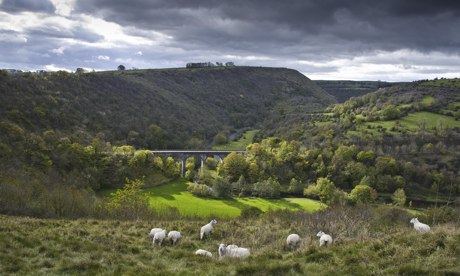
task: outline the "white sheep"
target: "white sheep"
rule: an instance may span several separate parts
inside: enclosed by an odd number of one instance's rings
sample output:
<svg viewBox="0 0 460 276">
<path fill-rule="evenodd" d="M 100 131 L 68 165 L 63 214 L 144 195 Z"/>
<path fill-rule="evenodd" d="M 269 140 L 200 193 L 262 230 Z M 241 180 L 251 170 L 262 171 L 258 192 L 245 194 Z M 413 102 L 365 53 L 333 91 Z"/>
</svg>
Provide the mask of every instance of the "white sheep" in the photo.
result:
<svg viewBox="0 0 460 276">
<path fill-rule="evenodd" d="M 181 235 L 180 232 L 176 231 L 170 231 L 168 234 L 168 238 L 173 245 L 175 245 L 178 240 L 181 239 Z"/>
<path fill-rule="evenodd" d="M 160 247 L 162 243 L 166 236 L 166 230 L 161 230 L 163 231 L 157 232 L 154 236 L 153 240 L 153 244 L 154 246 L 157 241 Z"/>
<path fill-rule="evenodd" d="M 300 243 L 300 236 L 297 234 L 291 234 L 287 237 L 286 242 L 289 247 L 295 247 L 299 245 Z"/>
<path fill-rule="evenodd" d="M 199 250 L 196 250 L 195 255 L 200 255 L 210 257 L 212 257 L 212 253 L 206 250 L 201 249 L 197 249 Z"/>
<path fill-rule="evenodd" d="M 321 238 L 320 239 L 320 247 L 325 246 L 332 244 L 333 241 L 331 236 L 327 234 L 326 234 L 322 231 L 321 231 L 317 233 L 317 237 Z"/>
<path fill-rule="evenodd" d="M 149 238 L 153 240 L 155 234 L 163 230 L 164 229 L 158 228 L 153 228 L 150 230 L 149 237 Z"/>
<path fill-rule="evenodd" d="M 218 249 L 219 257 L 220 258 L 224 258 L 225 256 L 237 258 L 244 258 L 249 256 L 251 254 L 250 253 L 249 249 L 235 246 L 236 245 L 231 245 L 231 247 L 228 247 L 223 244 L 220 244 Z"/>
<path fill-rule="evenodd" d="M 429 225 L 419 222 L 418 218 L 412 218 L 410 221 L 410 223 L 414 225 L 414 228 L 417 232 L 422 233 L 426 233 L 431 231 L 429 230 L 431 230 Z"/>
<path fill-rule="evenodd" d="M 207 224 L 201 227 L 200 234 L 200 239 L 202 239 L 207 236 L 211 233 L 213 229 L 213 225 L 217 224 L 217 221 L 214 219 Z"/>
</svg>

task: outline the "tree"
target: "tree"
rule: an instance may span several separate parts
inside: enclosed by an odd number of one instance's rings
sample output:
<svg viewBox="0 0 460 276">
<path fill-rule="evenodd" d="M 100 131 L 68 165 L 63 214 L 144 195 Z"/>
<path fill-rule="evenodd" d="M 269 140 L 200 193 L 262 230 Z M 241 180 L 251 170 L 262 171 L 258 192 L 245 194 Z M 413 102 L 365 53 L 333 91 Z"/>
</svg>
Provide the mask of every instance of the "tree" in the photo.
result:
<svg viewBox="0 0 460 276">
<path fill-rule="evenodd" d="M 232 186 L 230 181 L 226 178 L 218 177 L 220 178 L 217 178 L 215 183 L 213 187 L 214 189 L 215 196 L 219 198 L 231 198 L 232 194 L 231 193 Z"/>
<path fill-rule="evenodd" d="M 254 184 L 254 191 L 255 195 L 256 195 L 263 198 L 279 198 L 280 196 L 280 192 L 281 188 L 280 184 L 277 180 L 273 178 L 269 178 L 269 179 L 258 182 Z"/>
<path fill-rule="evenodd" d="M 295 178 L 292 178 L 289 185 L 288 192 L 294 194 L 301 194 L 303 190 L 304 186 L 304 184 L 300 181 Z"/>
<path fill-rule="evenodd" d="M 118 70 L 122 71 L 126 69 L 124 65 L 120 65 L 117 67 L 117 71 Z"/>
<path fill-rule="evenodd" d="M 77 68 L 75 72 L 76 74 L 80 74 L 85 73 L 85 70 L 82 68 Z"/>
<path fill-rule="evenodd" d="M 217 166 L 217 161 L 216 159 L 212 157 L 208 157 L 208 159 L 207 157 L 205 163 L 208 168 L 212 170 L 215 170 Z"/>
<path fill-rule="evenodd" d="M 226 177 L 228 177 L 230 182 L 234 182 L 234 181 L 238 180 L 241 175 L 245 175 L 248 167 L 248 165 L 243 155 L 233 152 L 232 152 L 224 159 L 220 170 L 220 174 Z"/>
<path fill-rule="evenodd" d="M 386 121 L 387 120 L 391 120 L 399 118 L 401 116 L 400 114 L 400 110 L 396 107 L 392 105 L 388 105 L 383 111 L 382 113 Z"/>
<path fill-rule="evenodd" d="M 228 142 L 228 138 L 227 137 L 223 132 L 219 132 L 219 134 L 218 132 L 214 139 L 214 143 L 218 145 L 222 145 L 227 143 Z"/>
<path fill-rule="evenodd" d="M 406 195 L 404 191 L 404 189 L 400 188 L 393 193 L 392 197 L 391 197 L 394 203 L 399 206 L 404 206 L 406 201 Z"/>
<path fill-rule="evenodd" d="M 146 130 L 145 133 L 145 143 L 147 148 L 152 149 L 160 149 L 165 147 L 165 133 L 163 129 L 159 126 L 155 124 L 151 124 Z"/>
<path fill-rule="evenodd" d="M 106 206 L 109 212 L 113 215 L 118 218 L 127 219 L 138 219 L 149 211 L 149 201 L 147 195 L 142 192 L 141 188 L 144 184 L 144 181 L 142 179 L 138 179 L 132 180 L 127 179 L 124 187 L 111 194 L 111 197 Z"/>
<path fill-rule="evenodd" d="M 333 200 L 334 194 L 336 190 L 336 188 L 333 182 L 326 178 L 321 177 L 317 179 L 316 184 L 317 188 L 319 192 L 319 197 L 321 202 L 328 204 Z"/>
<path fill-rule="evenodd" d="M 351 192 L 349 196 L 350 199 L 353 203 L 358 204 L 367 204 L 374 203 L 377 197 L 377 193 L 372 187 L 365 185 L 357 185 Z"/>
</svg>

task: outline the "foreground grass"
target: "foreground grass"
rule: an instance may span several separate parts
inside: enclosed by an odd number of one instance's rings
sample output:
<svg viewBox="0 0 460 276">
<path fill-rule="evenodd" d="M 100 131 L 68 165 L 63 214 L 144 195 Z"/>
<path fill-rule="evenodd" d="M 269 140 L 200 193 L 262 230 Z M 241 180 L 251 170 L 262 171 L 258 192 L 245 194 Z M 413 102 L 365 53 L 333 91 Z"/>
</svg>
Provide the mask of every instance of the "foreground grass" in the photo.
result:
<svg viewBox="0 0 460 276">
<path fill-rule="evenodd" d="M 460 275 L 460 265 L 458 261 L 460 254 L 460 229 L 453 225 L 434 226 L 431 234 L 416 234 L 410 226 L 406 217 L 385 215 L 374 218 L 365 210 L 339 209 L 310 215 L 303 213 L 269 212 L 260 218 L 219 220 L 210 239 L 201 241 L 198 234 L 200 226 L 208 222 L 203 220 L 175 220 L 126 222 L 120 221 L 103 221 L 90 219 L 72 220 L 48 220 L 18 217 L 0 216 L 0 275 L 54 275 L 58 274 L 111 275 L 204 275 L 403 275 Z M 179 229 L 184 238 L 174 247 L 166 244 L 161 247 L 153 247 L 147 235 L 151 227 L 162 227 L 168 230 Z M 222 242 L 229 244 L 234 243 L 251 249 L 251 257 L 245 260 L 217 259 L 217 245 Z M 335 237 L 335 243 L 329 248 L 319 248 L 315 233 L 321 229 Z M 292 250 L 285 246 L 286 235 L 297 232 L 303 239 L 299 248 Z M 199 248 L 213 252 L 213 258 L 197 257 L 192 253 Z"/>
<path fill-rule="evenodd" d="M 253 142 L 253 139 L 258 130 L 251 130 L 244 132 L 240 139 L 228 143 L 223 145 L 213 145 L 213 150 L 245 150 L 247 146 Z"/>
<path fill-rule="evenodd" d="M 182 178 L 173 182 L 158 187 L 150 188 L 145 190 L 149 197 L 149 201 L 151 206 L 161 213 L 162 211 L 167 212 L 170 207 L 176 208 L 182 216 L 201 217 L 209 217 L 213 216 L 230 218 L 239 216 L 242 210 L 249 207 L 256 207 L 264 211 L 271 209 L 278 209 L 301 210 L 312 212 L 320 209 L 324 206 L 320 202 L 305 198 L 296 198 L 276 199 L 272 200 L 259 198 L 242 198 L 222 200 L 201 198 L 194 196 L 187 190 L 188 182 Z"/>
</svg>

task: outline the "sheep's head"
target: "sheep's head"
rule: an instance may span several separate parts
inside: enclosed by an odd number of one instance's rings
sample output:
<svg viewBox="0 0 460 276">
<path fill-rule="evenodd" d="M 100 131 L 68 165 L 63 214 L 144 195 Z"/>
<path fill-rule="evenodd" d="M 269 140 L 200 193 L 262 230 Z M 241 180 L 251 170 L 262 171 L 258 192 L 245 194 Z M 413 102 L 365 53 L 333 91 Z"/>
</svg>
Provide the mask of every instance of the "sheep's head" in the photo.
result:
<svg viewBox="0 0 460 276">
<path fill-rule="evenodd" d="M 416 224 L 414 223 L 418 222 L 418 218 L 412 218 L 410 221 L 411 224 Z"/>
<path fill-rule="evenodd" d="M 217 224 L 217 222 L 214 218 L 212 221 L 211 219 L 211 224 L 213 225 Z"/>
<path fill-rule="evenodd" d="M 319 231 L 316 236 L 319 237 L 323 236 L 325 233 L 323 231 Z"/>
<path fill-rule="evenodd" d="M 218 249 L 219 257 L 221 257 L 222 258 L 225 254 L 226 248 L 225 244 L 220 244 Z"/>
</svg>

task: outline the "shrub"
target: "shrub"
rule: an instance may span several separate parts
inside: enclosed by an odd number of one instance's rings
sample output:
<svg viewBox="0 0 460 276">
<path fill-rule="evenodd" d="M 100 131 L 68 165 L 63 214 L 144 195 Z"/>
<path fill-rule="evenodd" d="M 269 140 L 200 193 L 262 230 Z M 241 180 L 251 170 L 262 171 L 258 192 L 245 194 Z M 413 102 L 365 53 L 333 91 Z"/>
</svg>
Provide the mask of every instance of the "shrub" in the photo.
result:
<svg viewBox="0 0 460 276">
<path fill-rule="evenodd" d="M 279 198 L 280 196 L 280 192 L 281 188 L 280 184 L 276 179 L 270 178 L 269 179 L 258 182 L 254 184 L 254 194 L 257 196 L 264 198 Z"/>
<path fill-rule="evenodd" d="M 314 184 L 309 184 L 304 190 L 304 196 L 315 199 L 319 199 L 319 194 L 320 194 L 318 189 L 316 185 Z"/>
<path fill-rule="evenodd" d="M 302 192 L 304 188 L 304 184 L 300 181 L 294 178 L 292 178 L 289 185 L 288 192 L 292 194 L 302 194 Z"/>
<path fill-rule="evenodd" d="M 319 177 L 314 185 L 309 185 L 304 191 L 304 195 L 310 197 L 314 198 L 318 198 L 324 203 L 328 204 L 333 202 L 337 190 L 333 182 L 326 178 L 322 177 Z M 339 194 L 336 195 L 339 196 Z"/>
<path fill-rule="evenodd" d="M 406 195 L 404 191 L 404 189 L 400 188 L 396 190 L 391 197 L 395 205 L 402 206 L 404 206 L 406 201 Z"/>
<path fill-rule="evenodd" d="M 215 183 L 214 186 L 214 193 L 217 198 L 230 198 L 232 197 L 232 193 L 231 192 L 232 186 L 228 179 L 224 178 L 218 178 Z"/>
<path fill-rule="evenodd" d="M 223 132 L 219 132 L 215 137 L 214 139 L 214 143 L 218 145 L 222 145 L 227 143 L 228 142 L 228 138 L 227 137 Z"/>
<path fill-rule="evenodd" d="M 377 197 L 377 193 L 372 187 L 365 185 L 357 185 L 351 192 L 349 196 L 350 201 L 356 204 L 367 204 L 374 203 Z"/>
<path fill-rule="evenodd" d="M 442 207 L 437 207 L 427 208 L 424 214 L 425 215 L 425 219 L 427 223 L 431 223 L 435 224 L 451 222 L 456 221 L 456 217 L 460 214 L 456 214 L 455 210 L 453 208 L 446 206 L 440 206 Z"/>
<path fill-rule="evenodd" d="M 131 180 L 127 179 L 124 187 L 111 194 L 111 197 L 107 203 L 106 207 L 111 215 L 120 219 L 138 219 L 141 217 L 145 217 L 150 214 L 149 201 L 148 196 L 144 194 L 141 188 L 144 184 L 143 180 L 139 179 Z"/>
<path fill-rule="evenodd" d="M 247 208 L 246 208 L 241 211 L 241 217 L 244 218 L 256 218 L 260 216 L 263 212 L 263 211 L 256 207 L 252 206 Z"/>
<path fill-rule="evenodd" d="M 193 183 L 188 186 L 187 190 L 194 195 L 200 197 L 211 197 L 212 195 L 212 189 L 206 185 L 204 184 L 199 184 Z"/>
</svg>

